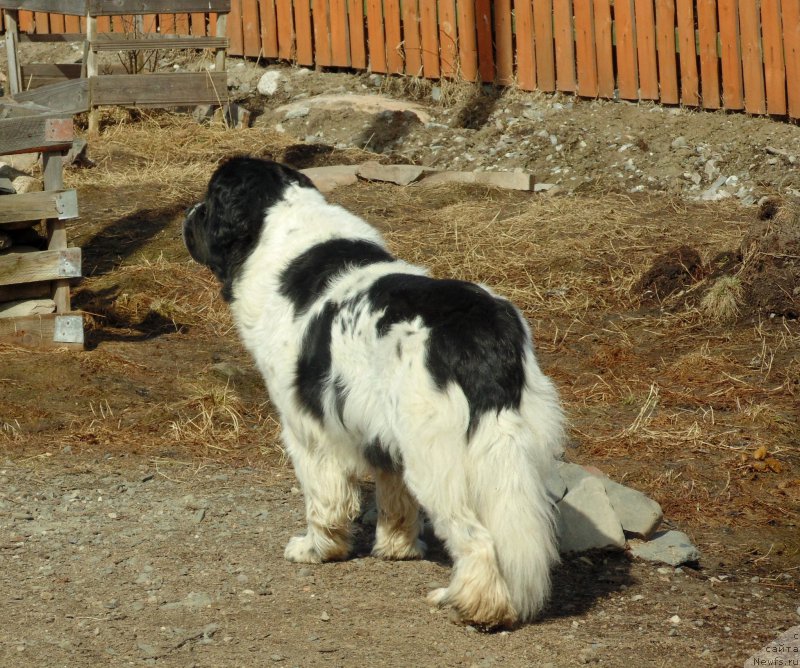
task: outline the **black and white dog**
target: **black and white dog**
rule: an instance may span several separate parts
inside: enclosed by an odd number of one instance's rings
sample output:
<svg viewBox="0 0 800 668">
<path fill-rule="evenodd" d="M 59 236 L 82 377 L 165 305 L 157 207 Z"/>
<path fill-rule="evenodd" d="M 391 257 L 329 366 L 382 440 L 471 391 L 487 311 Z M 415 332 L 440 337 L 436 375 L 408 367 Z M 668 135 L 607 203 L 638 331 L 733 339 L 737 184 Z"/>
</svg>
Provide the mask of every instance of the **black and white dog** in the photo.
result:
<svg viewBox="0 0 800 668">
<path fill-rule="evenodd" d="M 424 508 L 455 562 L 450 585 L 429 594 L 431 603 L 453 606 L 462 619 L 490 628 L 533 619 L 549 596 L 551 568 L 558 558 L 553 513 L 544 482 L 561 447 L 562 415 L 554 386 L 537 365 L 527 324 L 513 304 L 468 281 L 430 279 L 423 269 L 392 257 L 376 229 L 341 207 L 328 203 L 307 177 L 283 164 L 240 156 L 221 164 L 211 179 L 205 199 L 188 211 L 184 225 L 184 240 L 193 259 L 209 267 L 219 279 L 240 334 L 265 379 L 271 399 L 280 413 L 284 441 L 306 498 L 307 534 L 289 540 L 284 557 L 293 562 L 315 563 L 346 558 L 351 547 L 351 523 L 359 512 L 359 474 L 374 474 L 379 511 L 373 555 L 388 559 L 420 559 L 426 546 L 420 541 L 419 504 Z"/>
</svg>

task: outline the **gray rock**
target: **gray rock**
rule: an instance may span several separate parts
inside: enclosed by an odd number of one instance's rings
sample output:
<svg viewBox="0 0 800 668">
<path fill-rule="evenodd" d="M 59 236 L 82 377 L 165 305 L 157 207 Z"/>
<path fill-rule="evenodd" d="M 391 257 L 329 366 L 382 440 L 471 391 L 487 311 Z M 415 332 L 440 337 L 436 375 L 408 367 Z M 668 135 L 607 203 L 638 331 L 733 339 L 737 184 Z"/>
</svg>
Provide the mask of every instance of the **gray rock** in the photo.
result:
<svg viewBox="0 0 800 668">
<path fill-rule="evenodd" d="M 680 149 L 688 147 L 688 142 L 684 136 L 677 136 L 671 143 L 672 149 Z"/>
<path fill-rule="evenodd" d="M 357 176 L 366 180 L 388 182 L 403 186 L 408 185 L 418 180 L 426 173 L 432 171 L 427 168 L 414 165 L 382 165 L 374 161 L 370 161 L 360 165 L 357 172 Z"/>
<path fill-rule="evenodd" d="M 649 542 L 632 541 L 630 545 L 631 554 L 641 559 L 677 566 L 683 564 L 697 562 L 700 558 L 700 553 L 685 533 L 678 531 L 667 531 L 657 533 Z"/>
<path fill-rule="evenodd" d="M 566 554 L 594 549 L 613 548 L 623 549 L 626 543 L 622 527 L 607 496 L 602 480 L 593 476 L 587 476 L 578 482 L 576 486 L 572 487 L 558 505 L 559 511 L 558 521 L 560 540 L 560 551 Z"/>
<path fill-rule="evenodd" d="M 545 482 L 548 495 L 553 502 L 557 503 L 563 499 L 567 492 L 567 485 L 554 467 Z"/>
<path fill-rule="evenodd" d="M 727 177 L 721 174 L 701 196 L 702 200 L 715 200 L 722 199 L 730 194 L 724 191 L 720 191 L 720 188 L 726 183 Z"/>
<path fill-rule="evenodd" d="M 310 108 L 306 106 L 300 106 L 289 109 L 284 116 L 284 120 L 289 120 L 302 118 L 308 116 L 310 112 Z"/>
<path fill-rule="evenodd" d="M 257 84 L 257 89 L 258 93 L 264 96 L 273 96 L 277 91 L 282 78 L 282 73 L 278 70 L 269 70 L 262 75 Z"/>
<path fill-rule="evenodd" d="M 637 490 L 619 484 L 607 478 L 603 480 L 606 492 L 625 533 L 635 537 L 647 539 L 656 531 L 663 518 L 663 511 L 658 503 Z"/>
<path fill-rule="evenodd" d="M 324 193 L 332 191 L 335 187 L 354 184 L 358 182 L 357 173 L 359 167 L 354 165 L 341 165 L 337 166 L 318 167 L 301 170 L 305 175 L 309 177 L 317 188 Z"/>
</svg>

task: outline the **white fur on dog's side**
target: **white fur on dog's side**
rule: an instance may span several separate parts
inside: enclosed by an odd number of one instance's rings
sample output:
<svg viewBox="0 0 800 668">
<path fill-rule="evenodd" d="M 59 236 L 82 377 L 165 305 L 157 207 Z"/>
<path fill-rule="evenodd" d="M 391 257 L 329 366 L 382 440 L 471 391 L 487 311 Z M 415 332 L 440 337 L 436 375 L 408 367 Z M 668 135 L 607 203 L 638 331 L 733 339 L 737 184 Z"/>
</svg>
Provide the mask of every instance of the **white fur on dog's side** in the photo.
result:
<svg viewBox="0 0 800 668">
<path fill-rule="evenodd" d="M 525 381 L 520 408 L 483 413 L 468 442 L 469 406 L 463 391 L 455 382 L 440 391 L 425 364 L 426 343 L 429 333 L 422 319 L 394 324 L 386 335 L 378 336 L 376 324 L 381 315 L 356 302 L 350 311 L 353 327 L 340 327 L 337 313 L 331 331 L 331 374 L 324 393 L 324 419 L 321 423 L 297 402 L 296 367 L 306 329 L 328 301 L 344 303 L 357 297 L 382 275 L 401 273 L 425 275 L 425 270 L 398 260 L 351 268 L 336 278 L 306 313 L 296 315 L 291 301 L 280 293 L 281 274 L 291 261 L 316 244 L 337 238 L 368 240 L 385 248 L 381 235 L 366 222 L 326 200 L 314 189 L 292 184 L 281 201 L 267 211 L 261 237 L 233 285 L 232 311 L 241 338 L 255 359 L 281 417 L 285 444 L 304 492 L 308 525 L 307 535 L 291 539 L 284 556 L 300 563 L 346 558 L 350 548 L 350 526 L 359 511 L 358 476 L 370 470 L 364 457 L 365 446 L 376 437 L 403 465 L 402 472 L 376 471 L 379 514 L 374 554 L 386 558 L 416 558 L 422 555 L 417 504 L 424 508 L 455 561 L 450 586 L 430 594 L 435 603 L 453 605 L 465 619 L 491 626 L 534 618 L 550 594 L 550 571 L 557 558 L 552 508 L 543 483 L 561 446 L 562 416 L 554 385 L 540 372 L 530 343 L 524 353 Z M 341 420 L 336 410 L 333 377 L 341 380 L 346 396 Z"/>
</svg>

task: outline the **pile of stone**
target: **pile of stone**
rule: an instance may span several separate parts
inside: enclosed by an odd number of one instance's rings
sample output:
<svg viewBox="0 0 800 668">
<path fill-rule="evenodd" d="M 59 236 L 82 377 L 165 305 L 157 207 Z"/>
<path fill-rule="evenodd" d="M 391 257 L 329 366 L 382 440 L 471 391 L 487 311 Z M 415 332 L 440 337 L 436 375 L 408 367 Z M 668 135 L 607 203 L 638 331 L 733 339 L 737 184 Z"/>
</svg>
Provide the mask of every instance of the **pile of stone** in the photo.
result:
<svg viewBox="0 0 800 668">
<path fill-rule="evenodd" d="M 628 549 L 634 557 L 675 566 L 699 562 L 700 554 L 687 535 L 675 530 L 658 531 L 664 517 L 660 505 L 640 492 L 610 480 L 598 469 L 560 461 L 547 484 L 549 492 L 559 511 L 560 551 L 564 554 L 573 554 L 595 549 L 623 550 Z"/>
</svg>

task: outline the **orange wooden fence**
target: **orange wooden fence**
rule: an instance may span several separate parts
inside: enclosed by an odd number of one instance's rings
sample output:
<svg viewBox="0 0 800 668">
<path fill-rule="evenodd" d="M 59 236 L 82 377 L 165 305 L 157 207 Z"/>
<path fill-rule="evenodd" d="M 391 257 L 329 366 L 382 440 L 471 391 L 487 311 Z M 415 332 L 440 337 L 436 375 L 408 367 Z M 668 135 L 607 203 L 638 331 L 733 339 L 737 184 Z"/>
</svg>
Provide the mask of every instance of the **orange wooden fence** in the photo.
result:
<svg viewBox="0 0 800 668">
<path fill-rule="evenodd" d="M 800 0 L 233 0 L 228 22 L 230 54 L 292 61 L 304 66 L 343 67 L 432 78 L 447 77 L 517 86 L 526 90 L 573 92 L 581 96 L 649 100 L 715 109 L 719 108 L 800 118 Z M 199 14 L 147 16 L 144 30 L 194 35 L 213 34 L 215 16 Z M 79 32 L 83 26 L 79 18 L 19 11 L 20 27 L 28 32 Z M 100 17 L 98 31 L 126 31 L 124 17 Z"/>
</svg>

